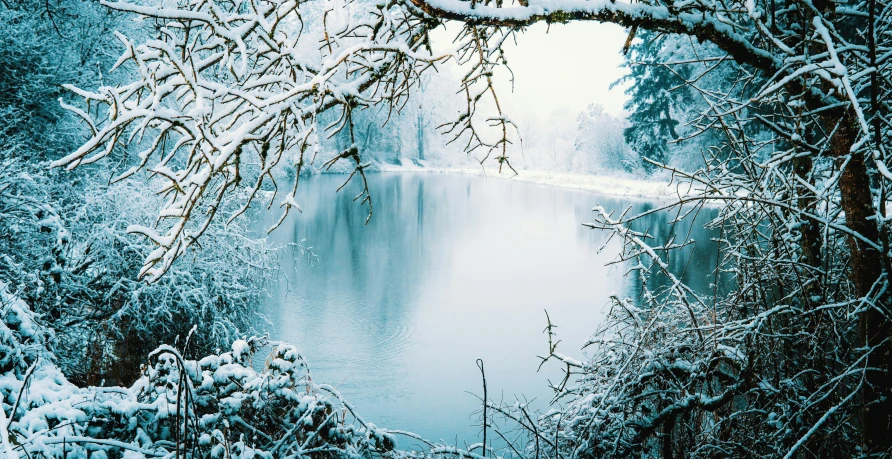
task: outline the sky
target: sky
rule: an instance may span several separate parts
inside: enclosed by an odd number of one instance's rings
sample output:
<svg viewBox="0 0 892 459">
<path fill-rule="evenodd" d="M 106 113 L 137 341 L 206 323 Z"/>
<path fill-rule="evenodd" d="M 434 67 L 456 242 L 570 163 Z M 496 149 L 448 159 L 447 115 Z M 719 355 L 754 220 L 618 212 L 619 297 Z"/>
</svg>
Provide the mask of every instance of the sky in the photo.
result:
<svg viewBox="0 0 892 459">
<path fill-rule="evenodd" d="M 584 22 L 552 25 L 549 31 L 547 24 L 537 24 L 517 39 L 517 45 L 511 44 L 506 49 L 506 57 L 515 75 L 514 91 L 505 98 L 509 107 L 527 114 L 537 110 L 544 114 L 566 111 L 575 114 L 581 112 L 591 103 L 598 103 L 604 106 L 608 113 L 618 117 L 622 112 L 622 106 L 627 98 L 620 86 L 610 90 L 611 84 L 625 74 L 627 70 L 619 67 L 622 62 L 621 50 L 627 35 L 623 28 L 615 25 Z M 501 92 L 510 92 L 510 84 L 499 81 L 506 89 Z"/>
<path fill-rule="evenodd" d="M 517 37 L 517 44 L 511 43 L 505 47 L 506 57 L 515 77 L 513 92 L 506 72 L 496 74 L 497 89 L 510 117 L 517 118 L 556 116 L 569 116 L 574 118 L 590 104 L 597 103 L 603 105 L 609 114 L 620 117 L 623 110 L 622 106 L 627 98 L 623 91 L 625 86 L 610 89 L 610 85 L 626 73 L 627 69 L 619 68 L 622 61 L 621 50 L 627 35 L 624 29 L 618 25 L 587 22 L 575 22 L 568 24 L 536 24 Z M 441 36 L 435 36 L 434 40 L 442 43 L 454 37 L 454 30 L 445 31 L 440 28 Z"/>
</svg>

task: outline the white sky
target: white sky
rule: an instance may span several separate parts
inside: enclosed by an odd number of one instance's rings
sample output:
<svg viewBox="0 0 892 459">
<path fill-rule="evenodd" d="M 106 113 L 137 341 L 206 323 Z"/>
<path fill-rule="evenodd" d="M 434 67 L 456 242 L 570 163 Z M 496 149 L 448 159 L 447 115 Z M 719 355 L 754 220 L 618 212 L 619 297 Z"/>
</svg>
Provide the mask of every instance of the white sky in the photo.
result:
<svg viewBox="0 0 892 459">
<path fill-rule="evenodd" d="M 567 116 L 573 118 L 590 104 L 598 103 L 604 106 L 606 111 L 616 117 L 622 114 L 622 105 L 627 98 L 623 91 L 625 86 L 610 89 L 610 84 L 622 76 L 627 70 L 619 67 L 622 61 L 621 49 L 628 34 L 618 25 L 589 22 L 576 22 L 549 26 L 540 23 L 530 27 L 526 33 L 517 36 L 517 46 L 512 42 L 505 48 L 506 57 L 515 77 L 513 93 L 505 71 L 502 75 L 496 72 L 496 83 L 500 100 L 504 101 L 507 114 L 514 119 L 559 116 Z M 450 40 L 454 37 L 454 29 L 442 34 Z M 435 42 L 442 37 L 434 36 Z"/>
<path fill-rule="evenodd" d="M 622 106 L 627 98 L 622 87 L 609 88 L 611 84 L 622 76 L 627 70 L 619 67 L 622 62 L 621 50 L 627 35 L 623 28 L 612 24 L 586 23 L 577 22 L 563 25 L 552 25 L 549 31 L 547 24 L 536 24 L 527 33 L 518 36 L 517 45 L 512 44 L 506 48 L 506 57 L 515 75 L 514 92 L 506 97 L 509 111 L 517 110 L 525 114 L 537 111 L 545 115 L 556 112 L 568 111 L 573 117 L 591 103 L 600 103 L 611 115 L 618 116 L 623 112 Z M 509 93 L 510 84 L 505 83 L 503 93 Z"/>
</svg>

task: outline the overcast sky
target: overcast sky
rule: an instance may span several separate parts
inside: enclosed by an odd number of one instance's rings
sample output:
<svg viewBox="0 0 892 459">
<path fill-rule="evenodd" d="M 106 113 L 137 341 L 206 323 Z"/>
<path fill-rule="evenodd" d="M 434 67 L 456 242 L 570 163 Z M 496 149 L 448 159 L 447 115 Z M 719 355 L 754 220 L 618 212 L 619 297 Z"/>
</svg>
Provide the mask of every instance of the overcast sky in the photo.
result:
<svg viewBox="0 0 892 459">
<path fill-rule="evenodd" d="M 518 37 L 517 46 L 509 45 L 506 50 L 506 56 L 515 76 L 514 92 L 508 98 L 509 107 L 527 113 L 538 109 L 544 114 L 566 110 L 575 115 L 591 103 L 601 103 L 609 113 L 619 116 L 626 97 L 621 87 L 609 89 L 611 84 L 623 75 L 627 70 L 619 67 L 622 62 L 621 50 L 627 35 L 621 27 L 611 24 L 585 23 L 577 22 L 564 25 L 552 25 L 549 31 L 547 24 L 537 24 L 526 33 Z"/>
<path fill-rule="evenodd" d="M 616 25 L 585 22 L 578 22 L 562 25 L 537 24 L 518 37 L 516 46 L 512 43 L 505 48 L 507 60 L 515 75 L 514 90 L 512 94 L 509 81 L 502 75 L 496 81 L 500 100 L 504 100 L 509 116 L 516 119 L 531 115 L 550 116 L 557 114 L 573 117 L 591 103 L 600 103 L 611 115 L 620 116 L 626 97 L 621 86 L 610 90 L 610 84 L 622 76 L 627 70 L 619 67 L 622 61 L 621 50 L 627 35 L 623 28 Z M 443 33 L 442 37 L 454 38 L 454 31 Z"/>
</svg>

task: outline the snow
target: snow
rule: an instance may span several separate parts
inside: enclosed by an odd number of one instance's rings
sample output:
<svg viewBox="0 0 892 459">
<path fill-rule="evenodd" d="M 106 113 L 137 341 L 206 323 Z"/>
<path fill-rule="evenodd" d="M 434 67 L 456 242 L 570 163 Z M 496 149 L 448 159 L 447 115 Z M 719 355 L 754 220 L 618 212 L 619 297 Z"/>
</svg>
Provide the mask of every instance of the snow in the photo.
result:
<svg viewBox="0 0 892 459">
<path fill-rule="evenodd" d="M 666 180 L 655 179 L 651 180 L 641 179 L 631 177 L 581 174 L 531 170 L 519 170 L 516 176 L 512 173 L 498 173 L 497 167 L 457 168 L 426 167 L 410 164 L 397 165 L 387 164 L 378 164 L 377 169 L 381 172 L 387 173 L 402 172 L 420 172 L 438 174 L 460 174 L 484 176 L 488 179 L 511 180 L 540 185 L 589 191 L 594 193 L 612 196 L 622 197 L 652 199 L 675 199 L 689 191 L 686 184 L 671 183 Z"/>
<path fill-rule="evenodd" d="M 280 207 L 288 206 L 296 208 L 299 212 L 303 212 L 301 206 L 297 203 L 293 192 L 286 195 L 281 202 Z"/>
<path fill-rule="evenodd" d="M 2 438 L 3 447 L 6 453 L 6 457 L 10 459 L 18 459 L 18 455 L 13 449 L 9 441 L 9 435 L 7 431 L 7 420 L 5 415 L 4 410 L 0 409 L 0 438 Z"/>
<path fill-rule="evenodd" d="M 381 454 L 393 451 L 395 459 L 404 455 L 395 449 L 396 440 L 391 433 L 363 420 L 333 387 L 311 382 L 306 364 L 297 349 L 289 345 L 251 337 L 234 341 L 231 352 L 208 356 L 198 361 L 186 360 L 175 347 L 163 345 L 149 355 L 141 377 L 130 387 L 75 387 L 61 372 L 47 348 L 41 326 L 27 305 L 0 281 L 0 304 L 6 313 L 0 317 L 0 361 L 5 362 L 0 377 L 0 453 L 0 457 L 127 457 L 131 458 L 170 457 L 173 448 L 180 449 L 192 439 L 213 452 L 232 451 L 231 457 L 276 457 L 279 451 L 287 451 L 303 457 L 320 450 L 335 451 L 337 457 L 360 459 L 370 451 Z M 269 352 L 268 365 L 261 371 L 254 370 L 249 362 L 261 347 Z M 265 422 L 267 412 L 289 413 L 271 425 Z M 171 421 L 188 435 L 178 439 L 169 428 Z M 261 438 L 247 439 L 244 429 L 259 434 Z M 277 440 L 271 437 L 280 435 L 284 426 L 289 432 Z M 346 417 L 349 410 L 356 422 L 350 422 Z"/>
<path fill-rule="evenodd" d="M 232 355 L 237 359 L 241 359 L 243 355 L 244 355 L 248 352 L 249 346 L 246 340 L 236 340 L 232 345 Z"/>
</svg>

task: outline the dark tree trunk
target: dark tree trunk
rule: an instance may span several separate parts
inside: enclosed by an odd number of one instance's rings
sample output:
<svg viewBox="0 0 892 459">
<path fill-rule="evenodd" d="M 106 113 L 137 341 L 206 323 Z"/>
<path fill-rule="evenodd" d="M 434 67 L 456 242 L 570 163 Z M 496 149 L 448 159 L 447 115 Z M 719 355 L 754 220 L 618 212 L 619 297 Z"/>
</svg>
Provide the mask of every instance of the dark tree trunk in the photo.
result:
<svg viewBox="0 0 892 459">
<path fill-rule="evenodd" d="M 674 453 L 673 436 L 675 425 L 675 417 L 670 417 L 663 426 L 662 438 L 661 439 L 662 459 L 674 459 L 675 457 Z"/>
<path fill-rule="evenodd" d="M 869 348 L 878 347 L 870 355 L 867 362 L 868 371 L 862 391 L 863 405 L 862 419 L 865 451 L 875 453 L 885 451 L 892 446 L 892 435 L 889 430 L 892 425 L 892 381 L 889 373 L 892 356 L 892 345 L 884 341 L 892 337 L 892 328 L 885 315 L 875 308 L 870 308 L 860 316 L 860 341 Z M 852 154 L 840 178 L 841 205 L 846 217 L 846 226 L 875 244 L 879 243 L 878 227 L 872 218 L 876 215 L 870 185 L 870 179 L 863 155 Z M 850 236 L 848 242 L 850 252 L 851 276 L 857 296 L 867 297 L 882 274 L 882 254 L 865 242 Z M 849 112 L 831 142 L 831 152 L 842 164 L 859 134 L 853 113 Z M 877 300 L 878 307 L 885 306 L 889 295 L 884 293 Z"/>
<path fill-rule="evenodd" d="M 423 114 L 419 112 L 417 116 L 416 124 L 417 132 L 416 131 L 417 138 L 417 142 L 418 160 L 425 160 L 425 151 L 424 147 L 425 139 L 425 134 L 424 129 L 425 125 L 424 121 Z"/>
</svg>

